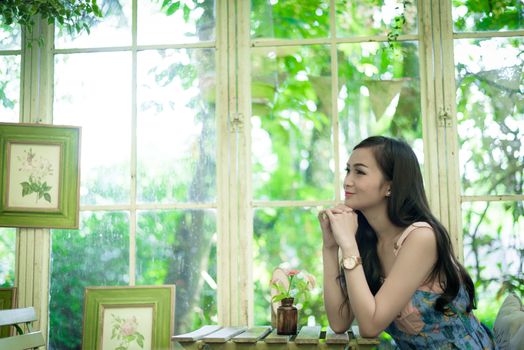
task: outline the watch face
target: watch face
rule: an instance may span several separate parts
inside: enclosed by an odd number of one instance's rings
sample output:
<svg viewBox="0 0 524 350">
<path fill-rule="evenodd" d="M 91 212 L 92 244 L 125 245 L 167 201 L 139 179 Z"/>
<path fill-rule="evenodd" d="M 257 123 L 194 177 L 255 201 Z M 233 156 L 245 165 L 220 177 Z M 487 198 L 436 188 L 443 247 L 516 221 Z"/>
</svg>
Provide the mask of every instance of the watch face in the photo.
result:
<svg viewBox="0 0 524 350">
<path fill-rule="evenodd" d="M 345 268 L 350 270 L 354 268 L 356 266 L 356 262 L 354 258 L 355 257 L 346 257 L 348 258 L 344 258 L 343 264 Z"/>
</svg>

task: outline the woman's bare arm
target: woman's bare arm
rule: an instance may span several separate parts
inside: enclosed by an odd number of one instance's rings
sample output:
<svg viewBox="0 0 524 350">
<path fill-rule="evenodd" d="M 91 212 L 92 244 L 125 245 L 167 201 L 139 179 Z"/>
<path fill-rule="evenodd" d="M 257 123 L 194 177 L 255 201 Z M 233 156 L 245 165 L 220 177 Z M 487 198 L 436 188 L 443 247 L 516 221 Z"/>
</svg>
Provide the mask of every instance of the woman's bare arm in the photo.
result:
<svg viewBox="0 0 524 350">
<path fill-rule="evenodd" d="M 352 314 L 349 302 L 344 303 L 345 299 L 341 289 L 338 277 L 339 275 L 338 247 L 334 248 L 323 248 L 324 285 L 324 303 L 330 327 L 335 333 L 342 333 L 348 330 L 350 327 L 354 317 Z M 342 308 L 340 307 L 344 304 Z"/>
<path fill-rule="evenodd" d="M 345 297 L 342 291 L 338 277 L 340 273 L 338 255 L 339 247 L 334 238 L 330 225 L 329 219 L 325 211 L 321 211 L 318 217 L 323 236 L 323 255 L 324 289 L 324 303 L 329 323 L 331 329 L 337 333 L 344 333 L 350 326 L 354 317 L 352 314 L 349 302 L 345 302 Z M 341 204 L 336 208 L 330 209 L 336 212 L 341 212 L 349 209 Z"/>
<path fill-rule="evenodd" d="M 429 228 L 424 227 L 413 230 L 406 239 L 384 283 L 375 296 L 372 294 L 367 283 L 362 265 L 358 266 L 351 270 L 345 272 L 348 294 L 352 303 L 351 308 L 359 324 L 360 332 L 363 336 L 374 337 L 384 330 L 395 318 L 410 300 L 417 289 L 428 277 L 437 259 L 437 251 L 436 240 L 433 230 Z M 344 257 L 355 256 L 360 256 L 355 236 L 358 225 L 356 213 L 348 212 L 337 212 L 327 209 L 331 229 L 337 243 L 340 247 Z"/>
</svg>

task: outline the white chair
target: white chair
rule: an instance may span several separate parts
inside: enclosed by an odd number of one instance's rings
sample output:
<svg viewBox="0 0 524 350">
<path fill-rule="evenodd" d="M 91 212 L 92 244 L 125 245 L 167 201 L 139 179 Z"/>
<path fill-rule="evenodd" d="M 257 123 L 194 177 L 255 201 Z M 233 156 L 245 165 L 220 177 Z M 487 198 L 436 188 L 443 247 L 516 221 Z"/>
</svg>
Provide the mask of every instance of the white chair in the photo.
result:
<svg viewBox="0 0 524 350">
<path fill-rule="evenodd" d="M 0 338 L 0 349 L 18 350 L 33 349 L 37 349 L 42 346 L 45 346 L 45 341 L 41 332 L 42 331 L 33 331 L 31 324 L 37 320 L 35 311 L 33 307 L 27 307 L 29 308 L 24 308 L 5 310 L 0 310 L 0 326 L 12 326 L 17 330 L 17 335 L 12 336 L 5 338 Z M 25 332 L 23 328 L 26 328 Z"/>
</svg>

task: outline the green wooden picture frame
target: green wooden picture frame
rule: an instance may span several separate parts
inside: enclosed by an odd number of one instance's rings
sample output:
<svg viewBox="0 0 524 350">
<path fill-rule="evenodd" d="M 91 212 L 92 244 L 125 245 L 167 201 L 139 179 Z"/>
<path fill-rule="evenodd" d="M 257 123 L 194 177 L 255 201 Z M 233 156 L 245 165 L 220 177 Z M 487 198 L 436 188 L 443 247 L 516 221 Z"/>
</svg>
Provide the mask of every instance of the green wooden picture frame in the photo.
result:
<svg viewBox="0 0 524 350">
<path fill-rule="evenodd" d="M 85 291 L 82 348 L 86 350 L 100 350 L 120 348 L 127 348 L 134 345 L 140 348 L 161 349 L 171 349 L 171 340 L 174 330 L 175 298 L 175 285 L 164 285 L 160 286 L 131 286 L 109 287 L 86 287 Z"/>
<path fill-rule="evenodd" d="M 16 308 L 16 292 L 17 290 L 15 286 L 10 288 L 0 288 L 0 310 L 6 310 Z M 12 329 L 13 327 L 8 326 L 0 327 L 0 338 L 3 338 L 11 336 Z"/>
<path fill-rule="evenodd" d="M 72 126 L 61 126 L 38 124 L 24 124 L 0 123 L 0 188 L 1 192 L 0 205 L 0 226 L 9 227 L 62 228 L 78 229 L 79 224 L 80 137 L 81 128 Z"/>
</svg>

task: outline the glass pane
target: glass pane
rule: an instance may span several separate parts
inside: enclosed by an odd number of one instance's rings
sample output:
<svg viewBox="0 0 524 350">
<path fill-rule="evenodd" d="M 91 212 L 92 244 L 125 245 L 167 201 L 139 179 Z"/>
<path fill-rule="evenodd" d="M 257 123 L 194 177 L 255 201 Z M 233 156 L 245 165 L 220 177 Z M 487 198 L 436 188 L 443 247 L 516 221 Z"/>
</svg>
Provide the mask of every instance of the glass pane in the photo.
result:
<svg viewBox="0 0 524 350">
<path fill-rule="evenodd" d="M 485 40 L 455 40 L 456 79 L 457 83 L 457 113 L 460 148 L 459 156 L 462 180 L 462 194 L 469 195 L 521 194 L 524 176 L 524 106 L 524 56 L 520 54 L 524 49 L 524 38 L 498 38 Z"/>
<path fill-rule="evenodd" d="M 81 34 L 70 34 L 62 26 L 58 25 L 55 31 L 55 47 L 59 49 L 70 48 L 102 47 L 131 45 L 131 0 L 113 0 L 107 1 L 97 2 L 103 14 L 103 18 L 97 18 L 90 21 L 90 34 L 84 30 Z"/>
<path fill-rule="evenodd" d="M 403 1 L 373 0 L 361 0 L 359 1 L 349 0 L 336 1 L 336 13 L 337 37 L 378 35 L 385 35 L 393 32 L 394 26 L 398 25 L 401 29 L 394 33 L 403 34 L 413 34 L 417 32 L 417 1 L 407 1 L 405 6 L 402 5 Z"/>
<path fill-rule="evenodd" d="M 473 31 L 489 31 L 512 30 L 524 29 L 524 3 L 520 0 L 488 1 L 454 0 L 453 5 L 452 13 L 455 31 L 460 32 Z"/>
<path fill-rule="evenodd" d="M 400 50 L 393 54 L 386 48 L 385 44 L 373 43 L 340 45 L 338 49 L 339 65 L 339 82 L 338 105 L 340 125 L 339 139 L 342 146 L 340 152 L 341 168 L 344 168 L 350 152 L 355 145 L 368 136 L 377 135 L 389 136 L 406 140 L 413 148 L 421 164 L 424 160 L 423 150 L 418 49 L 417 43 L 411 42 L 402 42 Z"/>
<path fill-rule="evenodd" d="M 49 343 L 51 349 L 80 349 L 82 334 L 82 321 L 84 297 L 84 288 L 88 286 L 104 286 L 127 285 L 129 281 L 129 214 L 122 212 L 82 212 L 81 217 L 80 230 L 52 230 L 52 238 L 50 290 L 50 324 Z"/>
<path fill-rule="evenodd" d="M 331 76 L 329 47 L 312 45 L 307 47 L 258 48 L 252 51 L 252 136 L 254 197 L 258 199 L 305 200 L 333 199 L 333 170 L 328 165 L 333 158 L 331 134 Z"/>
<path fill-rule="evenodd" d="M 463 220 L 464 258 L 465 264 L 476 286 L 477 299 L 479 303 L 475 315 L 483 322 L 492 327 L 501 303 L 508 292 L 522 293 L 522 288 L 524 284 L 524 273 L 523 269 L 524 251 L 524 202 L 472 202 L 462 204 Z"/>
<path fill-rule="evenodd" d="M 299 301 L 302 305 L 302 309 L 298 313 L 299 317 L 298 324 L 302 326 L 308 324 L 308 318 L 313 323 L 324 326 L 328 325 L 324 307 L 322 291 L 322 236 L 317 218 L 317 210 L 310 208 L 264 208 L 255 210 L 254 217 L 254 277 L 255 281 L 254 292 L 255 307 L 254 312 L 256 325 L 270 324 L 271 319 L 270 298 L 270 283 L 272 271 L 283 264 L 287 267 L 307 271 L 317 279 L 317 287 Z"/>
<path fill-rule="evenodd" d="M 125 203 L 129 201 L 130 176 L 129 177 L 131 143 L 130 139 L 131 121 L 131 54 L 123 52 L 55 55 L 54 124 L 82 126 L 81 155 L 81 204 L 104 204 Z"/>
<path fill-rule="evenodd" d="M 15 283 L 15 261 L 16 239 L 16 229 L 12 228 L 0 228 L 0 288 L 14 287 Z"/>
<path fill-rule="evenodd" d="M 198 328 L 206 324 L 217 324 L 217 266 L 216 247 L 217 235 L 215 210 L 185 210 L 183 211 L 146 211 L 138 213 L 137 222 L 137 285 L 176 284 L 176 297 L 175 334 L 185 333 Z"/>
<path fill-rule="evenodd" d="M 268 0 L 251 0 L 251 38 L 275 38 L 292 39 L 329 37 L 329 0 L 288 1 Z"/>
<path fill-rule="evenodd" d="M 139 201 L 147 202 L 171 202 L 176 201 L 205 202 L 214 201 L 216 197 L 216 171 L 215 62 L 214 49 L 183 49 L 181 50 L 151 51 L 140 52 L 138 58 L 138 80 L 139 84 L 138 97 L 138 162 L 137 189 Z"/>
<path fill-rule="evenodd" d="M 0 56 L 0 121 L 5 122 L 19 122 L 20 96 L 20 75 L 21 63 L 19 55 L 15 55 L 11 56 Z"/>
<path fill-rule="evenodd" d="M 142 0 L 138 2 L 138 45 L 182 43 L 204 41 L 210 41 L 215 39 L 215 0 L 187 1 L 181 1 L 171 0 L 166 3 L 166 1 L 146 1 Z M 160 7 L 165 3 L 165 7 Z"/>
<path fill-rule="evenodd" d="M 19 25 L 13 24 L 9 26 L 3 25 L 5 24 L 0 24 L 0 50 L 12 50 L 21 49 L 21 29 Z"/>
</svg>

